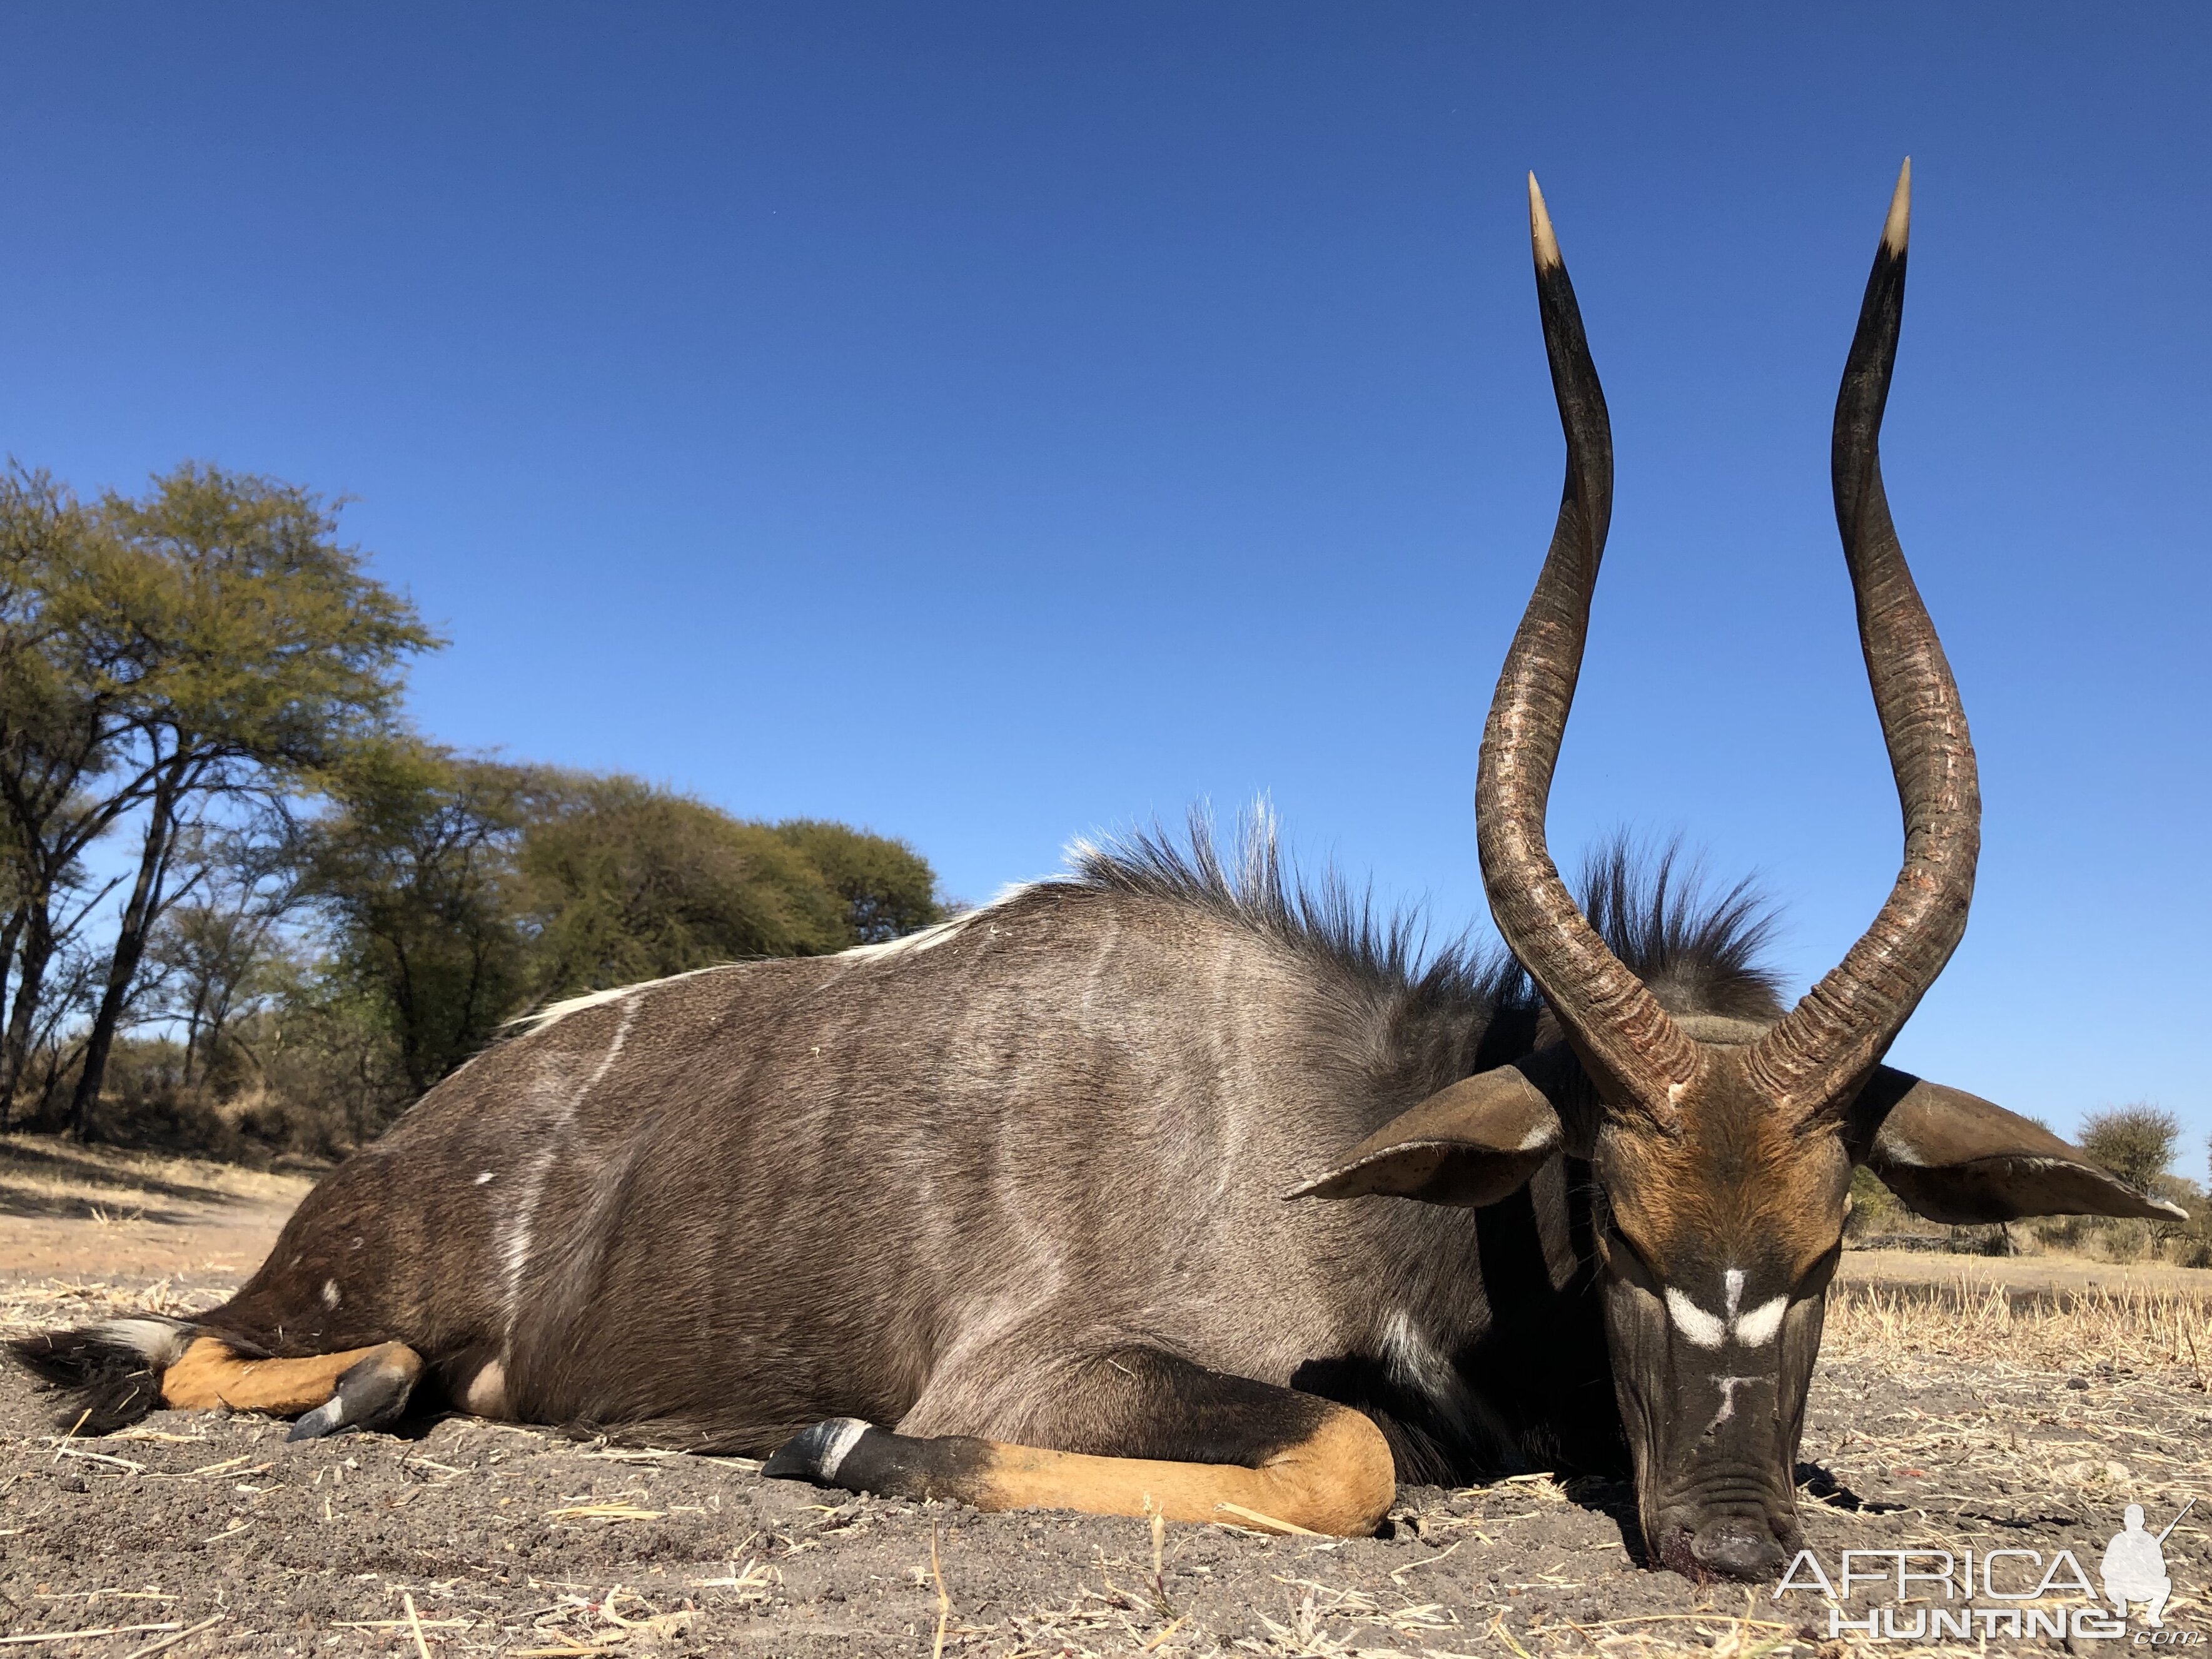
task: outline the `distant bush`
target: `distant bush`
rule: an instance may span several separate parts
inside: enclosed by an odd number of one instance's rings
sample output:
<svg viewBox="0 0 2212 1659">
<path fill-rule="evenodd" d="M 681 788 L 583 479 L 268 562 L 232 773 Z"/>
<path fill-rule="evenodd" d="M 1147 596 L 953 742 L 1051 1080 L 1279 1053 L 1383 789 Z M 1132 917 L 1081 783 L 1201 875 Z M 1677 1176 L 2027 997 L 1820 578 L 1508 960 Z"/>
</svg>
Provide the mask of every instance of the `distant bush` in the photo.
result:
<svg viewBox="0 0 2212 1659">
<path fill-rule="evenodd" d="M 930 865 L 906 844 L 830 821 L 802 819 L 773 825 L 740 820 L 705 802 L 627 777 L 542 772 L 531 778 L 517 855 L 519 912 L 530 936 L 526 971 L 538 1002 L 758 956 L 823 955 L 898 936 L 942 916 Z"/>
<path fill-rule="evenodd" d="M 264 1168 L 284 1156 L 327 1159 L 344 1144 L 317 1113 L 273 1099 L 261 1089 L 227 1098 L 208 1085 L 186 1082 L 184 1046 L 170 1039 L 125 1037 L 113 1050 L 98 1111 L 98 1138 L 110 1144 L 155 1148 Z"/>
<path fill-rule="evenodd" d="M 1924 1230 L 1932 1234 L 1940 1229 L 1912 1215 L 1890 1189 L 1870 1170 L 1862 1166 L 1854 1170 L 1849 1193 L 1850 1206 L 1845 1226 L 1845 1238 L 1853 1243 L 1866 1239 Z"/>
<path fill-rule="evenodd" d="M 2172 1162 L 2180 1134 L 2180 1123 L 2173 1114 L 2143 1102 L 2110 1108 L 2089 1114 L 2082 1121 L 2077 1142 L 2095 1160 L 2140 1191 L 2150 1192 L 2158 1178 L 2166 1174 Z"/>
</svg>

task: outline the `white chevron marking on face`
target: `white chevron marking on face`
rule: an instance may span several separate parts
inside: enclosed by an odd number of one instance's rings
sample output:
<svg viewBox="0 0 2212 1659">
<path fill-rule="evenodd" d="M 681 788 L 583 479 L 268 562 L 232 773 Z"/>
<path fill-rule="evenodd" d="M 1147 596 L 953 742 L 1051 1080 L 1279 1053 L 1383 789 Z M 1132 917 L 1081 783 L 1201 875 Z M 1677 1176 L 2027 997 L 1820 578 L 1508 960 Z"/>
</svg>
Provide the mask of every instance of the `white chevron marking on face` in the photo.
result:
<svg viewBox="0 0 2212 1659">
<path fill-rule="evenodd" d="M 1740 1342 L 1748 1346 L 1759 1346 L 1771 1341 L 1778 1333 L 1787 1308 L 1787 1296 L 1778 1296 L 1738 1316 L 1734 1322 L 1734 1333 Z"/>
<path fill-rule="evenodd" d="M 1664 1302 L 1672 1319 L 1686 1340 L 1697 1346 L 1718 1350 L 1725 1339 L 1728 1330 L 1727 1322 L 1696 1306 L 1679 1290 L 1670 1287 L 1664 1291 Z"/>
<path fill-rule="evenodd" d="M 1788 1297 L 1777 1297 L 1745 1312 L 1738 1313 L 1746 1276 L 1741 1270 L 1730 1269 L 1724 1273 L 1725 1312 L 1718 1316 L 1698 1307 L 1677 1288 L 1666 1289 L 1663 1300 L 1674 1323 L 1688 1342 L 1701 1348 L 1717 1349 L 1731 1337 L 1745 1346 L 1761 1346 L 1775 1339 L 1787 1309 Z"/>
</svg>

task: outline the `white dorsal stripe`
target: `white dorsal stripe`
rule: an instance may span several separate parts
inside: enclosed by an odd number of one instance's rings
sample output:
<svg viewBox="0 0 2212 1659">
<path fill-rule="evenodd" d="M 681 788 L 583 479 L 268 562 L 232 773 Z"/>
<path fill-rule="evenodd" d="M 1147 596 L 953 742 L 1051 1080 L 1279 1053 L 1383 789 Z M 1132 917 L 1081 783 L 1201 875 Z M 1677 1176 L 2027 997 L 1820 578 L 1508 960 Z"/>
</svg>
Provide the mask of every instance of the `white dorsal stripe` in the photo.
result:
<svg viewBox="0 0 2212 1659">
<path fill-rule="evenodd" d="M 1670 1287 L 1664 1291 L 1664 1301 L 1672 1319 L 1686 1340 L 1699 1347 L 1718 1349 L 1726 1339 L 1727 1325 L 1723 1320 L 1696 1306 L 1679 1290 Z"/>
<path fill-rule="evenodd" d="M 1744 1271 L 1735 1268 L 1729 1268 L 1723 1274 L 1725 1294 L 1725 1316 L 1732 1320 L 1737 1314 L 1746 1278 Z"/>
<path fill-rule="evenodd" d="M 1749 1346 L 1759 1346 L 1771 1341 L 1777 1334 L 1787 1309 L 1787 1296 L 1778 1296 L 1740 1315 L 1734 1322 L 1735 1334 L 1740 1342 Z"/>
<path fill-rule="evenodd" d="M 884 942 L 854 947 L 836 954 L 836 960 L 849 962 L 878 961 L 925 953 L 956 938 L 979 923 L 992 920 L 994 912 L 1021 900 L 1041 884 L 1035 882 L 1018 882 L 1008 885 L 985 905 L 965 911 L 948 919 Z"/>
<path fill-rule="evenodd" d="M 573 1014 L 627 999 L 643 992 L 691 978 L 748 967 L 747 963 L 721 963 L 627 985 L 580 994 L 508 1021 L 501 1029 L 515 1035 L 534 1035 Z"/>
</svg>

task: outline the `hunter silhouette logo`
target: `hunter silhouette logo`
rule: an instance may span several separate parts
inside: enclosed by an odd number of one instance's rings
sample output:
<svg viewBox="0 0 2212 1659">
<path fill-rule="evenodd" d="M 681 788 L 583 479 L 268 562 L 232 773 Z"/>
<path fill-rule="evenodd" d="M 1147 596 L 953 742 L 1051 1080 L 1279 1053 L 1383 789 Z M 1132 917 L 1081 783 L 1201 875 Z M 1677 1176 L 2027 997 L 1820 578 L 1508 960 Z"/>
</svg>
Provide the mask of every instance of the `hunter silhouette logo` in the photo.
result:
<svg viewBox="0 0 2212 1659">
<path fill-rule="evenodd" d="M 2130 1603 L 2146 1603 L 2145 1623 L 2154 1628 L 2163 1626 L 2162 1613 L 2172 1589 L 2162 1552 L 2163 1543 L 2197 1502 L 2193 1497 L 2162 1532 L 2154 1537 L 2144 1530 L 2144 1510 L 2139 1503 L 2128 1505 L 2124 1515 L 2124 1529 L 2109 1541 L 2099 1570 L 2107 1597 L 2122 1619 L 2128 1618 Z"/>
</svg>

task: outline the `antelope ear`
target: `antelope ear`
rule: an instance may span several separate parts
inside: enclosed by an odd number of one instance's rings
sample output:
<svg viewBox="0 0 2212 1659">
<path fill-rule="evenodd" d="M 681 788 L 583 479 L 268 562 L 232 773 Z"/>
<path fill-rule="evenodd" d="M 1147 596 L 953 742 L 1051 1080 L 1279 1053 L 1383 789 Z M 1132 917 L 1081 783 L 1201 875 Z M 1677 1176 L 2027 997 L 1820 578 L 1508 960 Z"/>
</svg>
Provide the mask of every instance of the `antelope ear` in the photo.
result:
<svg viewBox="0 0 2212 1659">
<path fill-rule="evenodd" d="M 1916 1213 L 1934 1222 L 1958 1224 L 2002 1222 L 2034 1215 L 2076 1214 L 2154 1219 L 2186 1219 L 2186 1211 L 2167 1200 L 2139 1192 L 2045 1128 L 1980 1098 L 1881 1065 L 1866 1085 L 1848 1116 L 1847 1132 L 1859 1158 Z"/>
<path fill-rule="evenodd" d="M 1434 1203 L 1472 1207 L 1496 1203 L 1522 1186 L 1562 1144 L 1561 1120 L 1544 1092 L 1517 1066 L 1507 1065 L 1461 1081 L 1401 1114 L 1346 1153 L 1329 1171 L 1284 1195 L 1287 1198 L 1346 1199 L 1372 1194 L 1407 1196 Z"/>
</svg>

